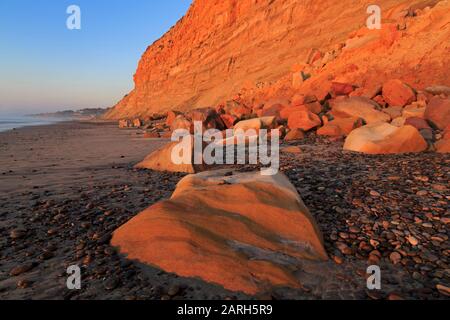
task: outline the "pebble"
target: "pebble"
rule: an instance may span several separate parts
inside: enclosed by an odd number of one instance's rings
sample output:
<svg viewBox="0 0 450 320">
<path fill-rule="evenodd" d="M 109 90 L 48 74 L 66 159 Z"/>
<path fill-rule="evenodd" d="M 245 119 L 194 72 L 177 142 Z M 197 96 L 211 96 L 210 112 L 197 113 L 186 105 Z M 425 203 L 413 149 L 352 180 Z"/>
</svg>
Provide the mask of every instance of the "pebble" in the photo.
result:
<svg viewBox="0 0 450 320">
<path fill-rule="evenodd" d="M 17 287 L 21 289 L 25 289 L 30 287 L 33 283 L 34 282 L 24 279 L 17 281 Z"/>
<path fill-rule="evenodd" d="M 28 272 L 33 269 L 36 265 L 35 263 L 27 263 L 22 265 L 14 267 L 10 272 L 9 274 L 12 276 L 17 276 L 25 273 Z"/>
<path fill-rule="evenodd" d="M 338 249 L 339 249 L 341 253 L 345 255 L 349 255 L 352 254 L 352 250 L 344 243 L 340 242 L 337 242 L 336 245 Z"/>
<path fill-rule="evenodd" d="M 381 195 L 379 192 L 372 190 L 370 193 L 371 196 L 376 197 L 380 197 Z"/>
<path fill-rule="evenodd" d="M 450 296 L 450 288 L 441 284 L 437 284 L 439 285 L 436 285 L 436 289 L 443 295 L 448 296 Z"/>
<path fill-rule="evenodd" d="M 168 295 L 172 297 L 177 295 L 180 291 L 180 287 L 177 285 L 173 285 L 171 286 L 170 286 L 167 292 Z"/>
<path fill-rule="evenodd" d="M 13 230 L 10 233 L 10 238 L 13 239 L 20 239 L 25 237 L 27 233 L 26 229 L 18 228 Z"/>
<path fill-rule="evenodd" d="M 398 252 L 392 252 L 390 255 L 390 259 L 393 264 L 398 264 L 401 260 L 402 257 L 401 256 Z"/>
<path fill-rule="evenodd" d="M 412 236 L 408 236 L 407 239 L 409 243 L 413 246 L 417 246 L 419 243 L 419 242 L 416 238 Z"/>
</svg>

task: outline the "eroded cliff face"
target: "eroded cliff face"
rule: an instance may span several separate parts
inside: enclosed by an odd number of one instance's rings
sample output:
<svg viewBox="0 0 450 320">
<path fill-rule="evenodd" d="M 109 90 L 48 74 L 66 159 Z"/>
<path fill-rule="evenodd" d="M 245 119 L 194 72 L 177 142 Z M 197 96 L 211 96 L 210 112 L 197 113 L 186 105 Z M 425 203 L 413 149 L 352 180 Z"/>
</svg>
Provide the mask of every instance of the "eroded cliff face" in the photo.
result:
<svg viewBox="0 0 450 320">
<path fill-rule="evenodd" d="M 352 81 L 357 85 L 363 85 L 372 78 L 381 81 L 390 77 L 403 78 L 407 81 L 413 80 L 416 88 L 434 83 L 449 84 L 449 43 L 450 36 L 449 1 L 412 1 L 386 0 L 376 1 L 382 10 L 383 30 L 374 38 L 363 33 L 368 15 L 365 10 L 374 1 L 354 0 L 337 1 L 330 0 L 196 0 L 187 13 L 170 31 L 149 47 L 143 55 L 134 78 L 135 88 L 106 115 L 111 119 L 144 117 L 157 112 L 172 110 L 186 110 L 213 105 L 228 99 L 240 92 L 256 92 L 276 84 L 290 87 L 292 76 L 306 65 L 313 47 L 324 53 L 339 47 L 331 60 L 308 71 L 313 78 L 292 89 L 301 91 L 316 90 L 330 80 Z M 423 18 L 404 20 L 416 9 L 423 11 Z M 349 44 L 348 38 L 363 39 Z"/>
</svg>

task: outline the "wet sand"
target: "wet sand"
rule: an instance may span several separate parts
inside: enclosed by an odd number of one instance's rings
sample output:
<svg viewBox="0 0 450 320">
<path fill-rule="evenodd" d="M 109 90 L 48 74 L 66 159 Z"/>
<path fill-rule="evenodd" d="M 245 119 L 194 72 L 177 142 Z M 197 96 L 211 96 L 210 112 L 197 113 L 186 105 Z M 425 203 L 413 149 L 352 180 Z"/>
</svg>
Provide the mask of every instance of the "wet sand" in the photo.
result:
<svg viewBox="0 0 450 320">
<path fill-rule="evenodd" d="M 114 124 L 66 122 L 47 126 L 31 127 L 0 133 L 0 299 L 239 299 L 247 297 L 195 279 L 186 279 L 128 261 L 108 245 L 112 232 L 139 212 L 158 201 L 169 197 L 183 174 L 163 173 L 133 169 L 133 165 L 168 140 L 142 139 L 137 130 L 119 130 Z M 304 287 L 298 290 L 279 288 L 253 298 L 298 299 L 382 299 L 399 297 L 407 299 L 446 299 L 436 288 L 437 284 L 449 286 L 449 241 L 448 237 L 449 171 L 450 156 L 431 153 L 395 156 L 365 156 L 342 152 L 342 145 L 311 137 L 299 143 L 303 154 L 282 154 L 282 171 L 287 174 L 316 218 L 323 233 L 330 261 L 326 263 L 305 263 L 299 266 L 296 275 Z M 365 270 L 374 254 L 380 255 L 379 264 L 383 271 L 383 289 L 374 293 L 366 289 Z M 67 267 L 75 264 L 82 268 L 82 290 L 74 291 L 66 289 Z M 394 264 L 391 258 L 393 252 L 400 252 L 400 261 Z M 406 239 L 413 234 L 420 244 L 414 246 Z"/>
</svg>

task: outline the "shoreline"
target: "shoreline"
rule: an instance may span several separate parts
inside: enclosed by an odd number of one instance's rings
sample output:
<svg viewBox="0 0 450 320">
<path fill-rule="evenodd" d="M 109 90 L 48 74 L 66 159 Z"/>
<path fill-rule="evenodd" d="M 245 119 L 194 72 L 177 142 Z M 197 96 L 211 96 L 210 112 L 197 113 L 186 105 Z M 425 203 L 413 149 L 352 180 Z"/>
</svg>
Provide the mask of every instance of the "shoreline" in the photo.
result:
<svg viewBox="0 0 450 320">
<path fill-rule="evenodd" d="M 299 145 L 304 152 L 297 154 L 282 154 L 280 170 L 287 175 L 316 219 L 322 231 L 330 261 L 318 264 L 305 262 L 296 273 L 303 289 L 279 288 L 256 297 L 249 297 L 197 279 L 187 279 L 127 260 L 108 244 L 111 233 L 140 212 L 155 203 L 170 196 L 179 180 L 186 175 L 133 169 L 133 165 L 169 140 L 145 139 L 134 130 L 120 130 L 110 123 L 65 122 L 44 126 L 30 127 L 0 133 L 0 202 L 0 299 L 94 299 L 98 300 L 223 299 L 263 298 L 286 299 L 384 299 L 397 296 L 407 299 L 445 299 L 436 289 L 437 284 L 449 285 L 446 281 L 448 238 L 444 239 L 448 214 L 445 210 L 449 200 L 448 181 L 450 157 L 443 154 L 425 153 L 414 155 L 366 156 L 342 151 L 341 143 L 310 137 L 293 145 Z M 379 293 L 367 292 L 364 271 L 373 252 L 368 245 L 377 240 L 383 274 L 383 289 Z M 82 272 L 82 291 L 71 291 L 66 288 L 66 268 L 74 264 L 80 265 Z M 414 233 L 420 240 L 420 247 L 408 245 L 405 232 Z M 401 263 L 393 264 L 390 257 L 393 252 L 404 252 Z"/>
</svg>

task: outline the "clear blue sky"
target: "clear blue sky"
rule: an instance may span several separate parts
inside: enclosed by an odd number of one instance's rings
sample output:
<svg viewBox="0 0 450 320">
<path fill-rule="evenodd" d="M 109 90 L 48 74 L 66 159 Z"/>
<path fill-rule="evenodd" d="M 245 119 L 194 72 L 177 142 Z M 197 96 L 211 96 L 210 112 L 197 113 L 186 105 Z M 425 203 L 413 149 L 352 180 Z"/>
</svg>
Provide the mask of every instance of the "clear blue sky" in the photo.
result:
<svg viewBox="0 0 450 320">
<path fill-rule="evenodd" d="M 133 88 L 132 77 L 142 54 L 151 43 L 160 37 L 185 14 L 192 0 L 4 0 L 0 0 L 0 113 L 24 113 L 88 107 L 108 107 L 116 102 Z M 67 30 L 66 21 L 69 16 L 66 12 L 68 5 L 78 5 L 81 9 L 81 30 Z"/>
</svg>

